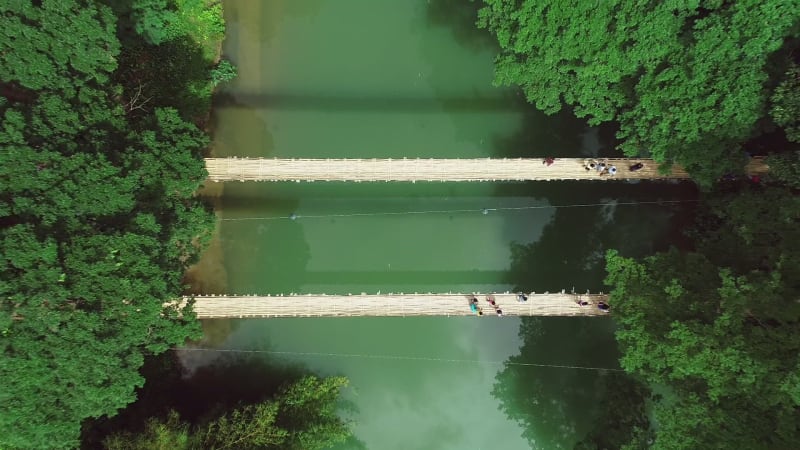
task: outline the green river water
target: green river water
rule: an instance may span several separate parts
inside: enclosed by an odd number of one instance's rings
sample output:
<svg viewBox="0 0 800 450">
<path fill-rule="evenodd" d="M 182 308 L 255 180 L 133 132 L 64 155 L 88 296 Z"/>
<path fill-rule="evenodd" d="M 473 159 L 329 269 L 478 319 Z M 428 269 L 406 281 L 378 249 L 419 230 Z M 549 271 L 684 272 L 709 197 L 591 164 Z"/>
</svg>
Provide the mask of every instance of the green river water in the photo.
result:
<svg viewBox="0 0 800 450">
<path fill-rule="evenodd" d="M 611 151 L 613 131 L 591 129 L 568 113 L 547 117 L 525 104 L 514 89 L 492 88 L 493 41 L 473 26 L 475 9 L 470 2 L 425 0 L 269 1 L 224 1 L 228 32 L 223 54 L 237 65 L 241 75 L 216 96 L 214 156 L 305 157 L 454 157 L 583 156 Z M 236 294 L 480 291 L 602 289 L 602 255 L 607 248 L 618 248 L 630 255 L 645 254 L 673 239 L 679 217 L 666 205 L 614 205 L 623 202 L 684 198 L 693 191 L 689 185 L 551 182 L 547 183 L 362 183 L 227 183 L 219 199 L 220 233 L 217 252 L 206 256 L 225 270 L 206 274 L 205 286 Z M 214 345 L 224 349 L 259 350 L 273 363 L 298 364 L 322 374 L 345 374 L 352 382 L 344 396 L 354 404 L 355 435 L 368 449 L 484 449 L 571 448 L 592 426 L 592 419 L 601 414 L 594 382 L 604 371 L 514 365 L 498 378 L 507 359 L 522 352 L 519 362 L 615 368 L 617 356 L 611 319 L 530 319 L 534 331 L 522 349 L 518 318 L 431 318 L 274 319 L 233 321 L 230 332 Z M 212 365 L 219 353 L 205 352 L 185 359 L 190 368 Z M 553 208 L 549 206 L 596 203 L 607 206 Z"/>
</svg>

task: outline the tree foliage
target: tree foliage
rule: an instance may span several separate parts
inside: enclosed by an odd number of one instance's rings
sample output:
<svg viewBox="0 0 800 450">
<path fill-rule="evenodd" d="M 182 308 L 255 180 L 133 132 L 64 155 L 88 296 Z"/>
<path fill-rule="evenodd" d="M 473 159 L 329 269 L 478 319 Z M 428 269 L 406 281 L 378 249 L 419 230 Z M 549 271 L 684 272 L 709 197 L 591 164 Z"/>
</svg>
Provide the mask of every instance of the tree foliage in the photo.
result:
<svg viewBox="0 0 800 450">
<path fill-rule="evenodd" d="M 217 417 L 207 419 L 192 427 L 180 420 L 177 413 L 171 411 L 166 420 L 149 419 L 143 432 L 136 434 L 125 432 L 109 436 L 104 442 L 106 449 L 113 450 L 172 449 L 176 450 L 201 449 L 289 449 L 306 450 L 323 449 L 344 441 L 352 435 L 348 423 L 336 416 L 336 405 L 341 389 L 347 385 L 347 380 L 339 376 L 321 379 L 314 376 L 306 376 L 284 387 L 272 398 L 255 404 L 241 405 Z"/>
<path fill-rule="evenodd" d="M 211 79 L 213 84 L 217 85 L 224 82 L 230 81 L 237 76 L 237 71 L 236 67 L 231 64 L 229 60 L 221 60 L 217 65 L 211 72 Z"/>
<path fill-rule="evenodd" d="M 800 151 L 782 153 L 769 156 L 766 161 L 769 167 L 769 177 L 795 189 L 800 189 Z"/>
<path fill-rule="evenodd" d="M 742 192 L 716 195 L 707 201 L 708 213 L 700 217 L 694 234 L 696 250 L 685 254 L 674 250 L 648 257 L 641 261 L 621 257 L 612 250 L 607 256 L 608 283 L 614 287 L 610 302 L 620 325 L 617 337 L 623 349 L 622 366 L 650 383 L 667 386 L 671 393 L 656 408 L 658 427 L 655 448 L 791 448 L 800 438 L 800 327 L 800 236 L 800 200 L 788 189 L 773 186 L 747 189 Z"/>
<path fill-rule="evenodd" d="M 692 172 L 698 180 L 707 184 L 725 172 L 741 168 L 740 143 L 752 135 L 759 119 L 766 113 L 769 56 L 783 47 L 785 39 L 799 34 L 800 4 L 797 0 L 771 0 L 668 2 L 624 2 L 484 0 L 486 5 L 479 13 L 479 24 L 496 35 L 502 51 L 496 59 L 496 83 L 521 86 L 527 98 L 546 113 L 556 113 L 565 104 L 571 106 L 579 117 L 587 117 L 591 125 L 613 120 L 620 123 L 621 148 L 628 156 L 649 155 L 661 162 L 678 162 Z"/>
<path fill-rule="evenodd" d="M 781 82 L 774 91 L 771 99 L 772 106 L 770 110 L 770 114 L 776 124 L 782 127 L 785 131 L 788 140 L 800 143 L 800 67 L 796 64 L 791 64 L 785 74 Z"/>
<path fill-rule="evenodd" d="M 76 446 L 82 419 L 112 414 L 135 399 L 134 388 L 144 384 L 138 371 L 146 354 L 160 352 L 200 332 L 190 308 L 165 307 L 163 303 L 180 295 L 182 271 L 197 257 L 200 243 L 210 235 L 214 217 L 193 194 L 206 175 L 201 157 L 208 140 L 195 124 L 184 121 L 180 110 L 165 105 L 133 115 L 122 94 L 133 87 L 114 83 L 120 54 L 125 52 L 117 37 L 117 19 L 110 7 L 88 0 L 44 1 L 15 1 L 3 6 L 4 27 L 0 27 L 0 188 L 0 364 L 0 429 L 0 446 L 14 448 L 63 448 Z M 200 77 L 209 85 L 209 71 Z"/>
</svg>

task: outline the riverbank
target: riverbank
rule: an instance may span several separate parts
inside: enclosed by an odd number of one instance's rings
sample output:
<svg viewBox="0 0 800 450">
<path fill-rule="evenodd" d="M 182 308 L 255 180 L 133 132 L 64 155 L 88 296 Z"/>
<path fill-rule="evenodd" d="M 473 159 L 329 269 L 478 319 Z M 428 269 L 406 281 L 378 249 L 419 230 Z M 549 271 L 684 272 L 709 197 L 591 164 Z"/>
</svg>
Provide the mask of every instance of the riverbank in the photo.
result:
<svg viewBox="0 0 800 450">
<path fill-rule="evenodd" d="M 65 448 L 78 446 L 81 425 L 86 419 L 115 414 L 136 398 L 135 389 L 145 382 L 138 372 L 146 357 L 200 336 L 198 321 L 189 319 L 188 311 L 164 310 L 163 301 L 182 295 L 184 272 L 211 237 L 215 220 L 208 204 L 194 194 L 207 176 L 202 160 L 210 139 L 201 129 L 211 103 L 212 87 L 230 77 L 231 69 L 209 57 L 225 34 L 220 5 L 215 2 L 94 2 L 86 0 L 67 0 L 59 2 L 20 2 L 6 8 L 6 38 L 0 37 L 0 83 L 4 86 L 0 109 L 5 121 L 0 140 L 9 150 L 2 155 L 3 224 L 0 251 L 8 262 L 1 267 L 3 314 L 0 319 L 5 357 L 0 372 L 4 383 L 0 413 L 0 446 L 12 448 Z"/>
</svg>

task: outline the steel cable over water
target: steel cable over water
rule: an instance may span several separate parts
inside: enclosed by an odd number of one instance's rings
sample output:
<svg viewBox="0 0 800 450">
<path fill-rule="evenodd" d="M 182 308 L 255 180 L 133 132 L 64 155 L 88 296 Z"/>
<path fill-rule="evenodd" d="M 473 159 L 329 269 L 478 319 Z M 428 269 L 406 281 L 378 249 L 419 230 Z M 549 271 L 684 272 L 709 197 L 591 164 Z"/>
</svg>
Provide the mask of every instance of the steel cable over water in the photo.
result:
<svg viewBox="0 0 800 450">
<path fill-rule="evenodd" d="M 573 208 L 607 206 L 629 206 L 663 204 L 693 203 L 701 201 L 693 198 L 693 200 L 670 200 L 635 202 L 615 202 L 580 204 L 558 205 L 547 205 L 512 207 L 503 207 L 471 209 L 435 210 L 379 212 L 337 214 L 303 215 L 294 213 L 287 216 L 274 216 L 252 217 L 230 218 L 221 218 L 222 221 L 279 220 L 313 219 L 382 216 L 418 215 L 427 214 L 478 213 L 486 214 L 497 211 L 514 211 L 546 209 Z"/>
<path fill-rule="evenodd" d="M 507 365 L 580 370 L 607 371 L 624 372 L 624 369 L 571 365 L 514 362 L 508 361 L 495 361 L 396 355 L 355 354 L 322 352 L 302 352 L 236 349 L 217 349 L 198 347 L 172 348 L 176 352 L 206 352 L 248 354 L 264 354 L 284 356 L 310 356 L 334 358 L 355 358 L 388 360 L 421 361 L 448 363 L 461 363 L 491 365 Z M 481 213 L 485 215 L 490 212 L 501 211 L 515 211 L 547 209 L 591 207 L 618 206 L 661 205 L 700 202 L 696 200 L 672 200 L 621 202 L 611 202 L 582 204 L 525 206 L 519 207 L 502 207 L 471 209 L 405 211 L 310 215 L 292 214 L 288 216 L 275 216 L 228 218 L 221 218 L 222 221 L 281 220 L 312 219 L 358 217 L 464 213 Z"/>
</svg>

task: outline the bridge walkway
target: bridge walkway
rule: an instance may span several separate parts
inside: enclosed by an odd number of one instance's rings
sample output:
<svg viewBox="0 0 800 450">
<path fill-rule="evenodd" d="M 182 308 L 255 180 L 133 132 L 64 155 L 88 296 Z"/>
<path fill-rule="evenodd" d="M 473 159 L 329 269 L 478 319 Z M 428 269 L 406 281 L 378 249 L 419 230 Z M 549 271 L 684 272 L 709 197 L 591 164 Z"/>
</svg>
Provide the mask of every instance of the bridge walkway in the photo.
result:
<svg viewBox="0 0 800 450">
<path fill-rule="evenodd" d="M 232 296 L 228 295 L 183 297 L 183 302 L 194 299 L 194 309 L 199 319 L 238 318 L 388 316 L 459 316 L 478 315 L 470 309 L 471 298 L 477 298 L 484 317 L 497 316 L 496 311 L 487 300 L 487 296 L 492 296 L 504 316 L 595 316 L 608 314 L 597 307 L 598 303 L 607 301 L 607 295 L 601 294 L 543 293 L 526 293 L 527 301 L 519 302 L 517 293 L 479 294 L 449 293 L 434 294 L 414 294 L 307 295 L 269 296 Z M 584 307 L 578 302 L 587 302 Z"/>
<path fill-rule="evenodd" d="M 350 181 L 358 182 L 397 181 L 405 182 L 432 181 L 446 182 L 473 181 L 594 180 L 600 181 L 621 180 L 645 180 L 690 179 L 689 175 L 680 166 L 675 166 L 667 173 L 661 173 L 653 160 L 636 158 L 609 158 L 605 159 L 555 158 L 550 165 L 541 158 L 499 159 L 293 159 L 235 158 L 206 158 L 205 162 L 210 181 Z M 745 169 L 749 175 L 762 175 L 769 169 L 761 158 L 753 158 Z M 602 164 L 616 168 L 616 174 L 589 169 L 592 164 Z M 639 164 L 641 168 L 634 170 L 629 169 Z"/>
</svg>

